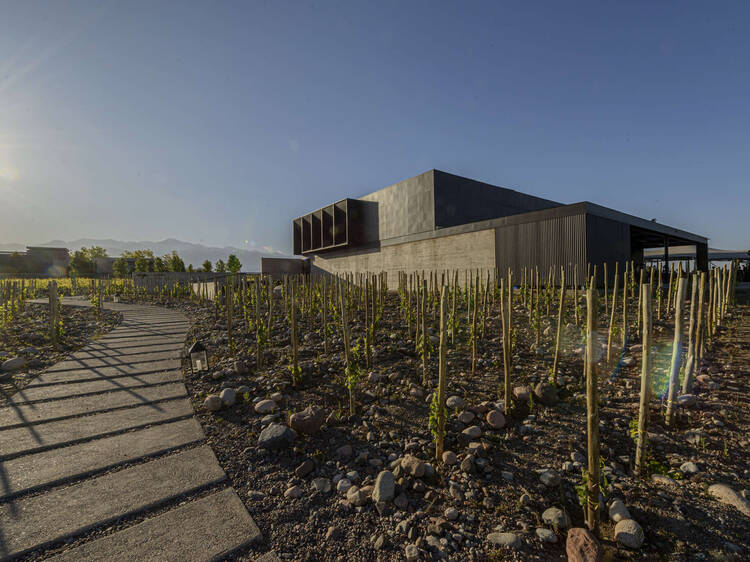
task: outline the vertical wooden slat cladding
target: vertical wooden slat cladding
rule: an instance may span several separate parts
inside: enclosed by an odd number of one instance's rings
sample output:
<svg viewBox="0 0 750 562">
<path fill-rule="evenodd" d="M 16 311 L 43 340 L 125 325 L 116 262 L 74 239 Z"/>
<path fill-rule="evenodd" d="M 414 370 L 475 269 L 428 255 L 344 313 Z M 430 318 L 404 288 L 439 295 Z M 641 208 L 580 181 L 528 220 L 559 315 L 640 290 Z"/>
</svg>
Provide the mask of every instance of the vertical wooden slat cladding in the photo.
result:
<svg viewBox="0 0 750 562">
<path fill-rule="evenodd" d="M 573 268 L 577 263 L 580 281 L 585 274 L 586 260 L 586 219 L 584 213 L 516 224 L 507 225 L 495 228 L 495 249 L 497 266 L 502 273 L 510 268 L 515 272 L 517 281 L 524 267 L 537 267 L 545 277 L 550 267 L 565 267 L 566 279 L 571 280 L 573 276 Z"/>
<path fill-rule="evenodd" d="M 604 261 L 608 263 L 610 282 L 614 275 L 614 262 L 620 262 L 620 269 L 622 273 L 624 263 L 631 259 L 631 249 L 630 226 L 625 223 L 587 213 L 586 218 L 587 244 L 587 261 L 598 266 L 600 282 L 603 282 L 602 272 Z"/>
</svg>

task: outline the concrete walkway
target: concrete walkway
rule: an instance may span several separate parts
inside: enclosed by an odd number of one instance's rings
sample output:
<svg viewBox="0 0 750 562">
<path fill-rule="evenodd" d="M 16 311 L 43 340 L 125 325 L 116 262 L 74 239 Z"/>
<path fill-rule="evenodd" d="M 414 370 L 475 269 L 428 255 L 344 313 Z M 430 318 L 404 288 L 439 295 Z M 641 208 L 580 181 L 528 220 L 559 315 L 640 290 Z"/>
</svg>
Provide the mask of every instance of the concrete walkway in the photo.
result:
<svg viewBox="0 0 750 562">
<path fill-rule="evenodd" d="M 10 405 L 0 409 L 0 560 L 39 554 L 90 534 L 96 537 L 62 551 L 54 560 L 216 560 L 262 537 L 234 490 L 227 485 L 226 476 L 210 448 L 204 442 L 204 434 L 194 415 L 182 380 L 180 359 L 189 323 L 182 313 L 169 309 L 138 305 L 110 304 L 106 306 L 123 314 L 122 325 L 53 367 L 10 398 Z M 63 304 L 87 305 L 83 300 L 65 298 Z M 106 528 L 117 521 L 117 530 Z"/>
</svg>

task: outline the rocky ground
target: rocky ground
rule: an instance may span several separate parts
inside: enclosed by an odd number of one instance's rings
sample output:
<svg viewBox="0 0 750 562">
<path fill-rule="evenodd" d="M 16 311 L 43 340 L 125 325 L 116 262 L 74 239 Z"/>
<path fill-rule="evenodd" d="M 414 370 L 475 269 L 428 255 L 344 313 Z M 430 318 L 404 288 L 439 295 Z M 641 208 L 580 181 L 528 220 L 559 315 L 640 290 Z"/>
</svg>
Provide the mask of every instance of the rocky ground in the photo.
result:
<svg viewBox="0 0 750 562">
<path fill-rule="evenodd" d="M 581 375 L 580 328 L 566 323 L 559 391 L 547 384 L 554 330 L 549 319 L 543 322 L 541 345 L 537 351 L 523 308 L 517 306 L 513 382 L 517 410 L 509 416 L 496 392 L 503 373 L 499 318 L 494 314 L 488 319 L 485 338 L 480 341 L 477 374 L 471 375 L 470 349 L 463 329 L 448 352 L 448 432 L 443 463 L 436 463 L 428 422 L 431 393 L 436 386 L 437 363 L 430 358 L 430 385 L 421 385 L 421 360 L 401 318 L 395 295 L 388 300 L 377 334 L 372 368 L 365 370 L 359 389 L 359 416 L 348 417 L 340 338 L 332 338 L 331 353 L 325 355 L 318 325 L 303 317 L 299 330 L 302 382 L 293 386 L 289 371 L 290 331 L 284 318 L 277 317 L 263 369 L 255 369 L 254 338 L 235 323 L 235 354 L 229 353 L 225 321 L 210 307 L 184 305 L 194 324 L 191 337 L 209 344 L 211 371 L 187 376 L 187 387 L 210 444 L 263 534 L 265 542 L 233 556 L 248 561 L 271 549 L 283 560 L 409 560 L 439 558 L 459 560 L 594 560 L 597 554 L 613 560 L 743 560 L 750 557 L 750 488 L 748 392 L 750 388 L 750 306 L 746 303 L 736 308 L 707 352 L 692 394 L 682 399 L 675 429 L 665 430 L 663 401 L 672 335 L 669 321 L 655 322 L 656 363 L 651 408 L 649 475 L 633 476 L 634 445 L 630 426 L 637 416 L 640 381 L 640 344 L 631 340 L 614 367 L 600 365 L 601 445 L 606 485 L 601 505 L 603 521 L 597 541 L 585 530 L 578 492 L 586 462 L 586 414 Z M 362 335 L 362 324 L 353 324 L 354 339 Z"/>
<path fill-rule="evenodd" d="M 46 368 L 62 360 L 68 355 L 83 347 L 92 339 L 111 330 L 121 322 L 121 314 L 104 309 L 101 322 L 97 322 L 92 309 L 74 306 L 61 306 L 63 329 L 58 348 L 53 348 L 49 331 L 49 305 L 32 303 L 27 302 L 23 311 L 6 326 L 0 329 L 0 405 L 6 404 L 9 397 L 26 386 L 35 377 Z"/>
</svg>

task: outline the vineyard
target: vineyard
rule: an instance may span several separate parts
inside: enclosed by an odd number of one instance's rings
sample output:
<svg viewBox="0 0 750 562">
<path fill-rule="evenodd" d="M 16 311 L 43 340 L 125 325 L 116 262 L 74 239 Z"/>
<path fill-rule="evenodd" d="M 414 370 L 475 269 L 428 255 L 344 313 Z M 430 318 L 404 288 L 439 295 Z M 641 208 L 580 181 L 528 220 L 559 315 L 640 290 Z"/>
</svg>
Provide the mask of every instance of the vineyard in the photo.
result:
<svg viewBox="0 0 750 562">
<path fill-rule="evenodd" d="M 60 280 L 51 288 L 45 280 L 3 283 L 3 330 L 15 323 L 27 300 L 56 294 L 84 296 L 91 301 L 90 319 L 106 311 L 106 301 L 145 302 L 182 309 L 193 323 L 187 343 L 200 342 L 207 350 L 208 365 L 183 364 L 188 391 L 214 453 L 265 536 L 265 544 L 249 547 L 248 560 L 269 548 L 297 559 L 554 559 L 595 560 L 603 557 L 653 559 L 675 556 L 686 559 L 741 558 L 750 551 L 748 437 L 747 395 L 750 352 L 748 304 L 737 297 L 735 264 L 705 272 L 665 271 L 618 264 L 598 270 L 455 271 L 425 274 L 324 276 L 269 277 L 236 275 L 215 282 L 136 287 L 129 281 Z"/>
</svg>

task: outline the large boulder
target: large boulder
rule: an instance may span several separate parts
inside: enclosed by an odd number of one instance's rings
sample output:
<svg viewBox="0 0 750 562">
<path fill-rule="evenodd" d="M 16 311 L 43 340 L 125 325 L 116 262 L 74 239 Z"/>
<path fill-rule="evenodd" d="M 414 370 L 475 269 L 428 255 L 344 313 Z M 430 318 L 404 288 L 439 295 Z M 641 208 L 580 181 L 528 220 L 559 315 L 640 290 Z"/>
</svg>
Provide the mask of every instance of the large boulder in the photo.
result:
<svg viewBox="0 0 750 562">
<path fill-rule="evenodd" d="M 23 369 L 26 365 L 26 359 L 23 357 L 14 357 L 3 362 L 1 366 L 0 365 L 0 370 L 8 372 Z"/>
<path fill-rule="evenodd" d="M 303 411 L 292 414 L 290 418 L 290 426 L 297 432 L 309 435 L 316 433 L 324 423 L 326 418 L 324 410 L 316 406 L 310 406 L 306 407 Z"/>
<path fill-rule="evenodd" d="M 566 542 L 566 552 L 569 562 L 600 562 L 603 556 L 603 551 L 601 546 L 595 536 L 587 528 L 574 528 L 569 530 Z"/>
<path fill-rule="evenodd" d="M 730 487 L 724 484 L 714 484 L 709 487 L 708 491 L 710 495 L 716 498 L 723 503 L 730 505 L 734 507 L 746 516 L 750 518 L 750 501 Z"/>
<path fill-rule="evenodd" d="M 261 432 L 258 439 L 258 447 L 269 449 L 281 449 L 286 448 L 293 443 L 296 438 L 296 432 L 285 425 L 278 423 L 272 423 Z"/>
</svg>

